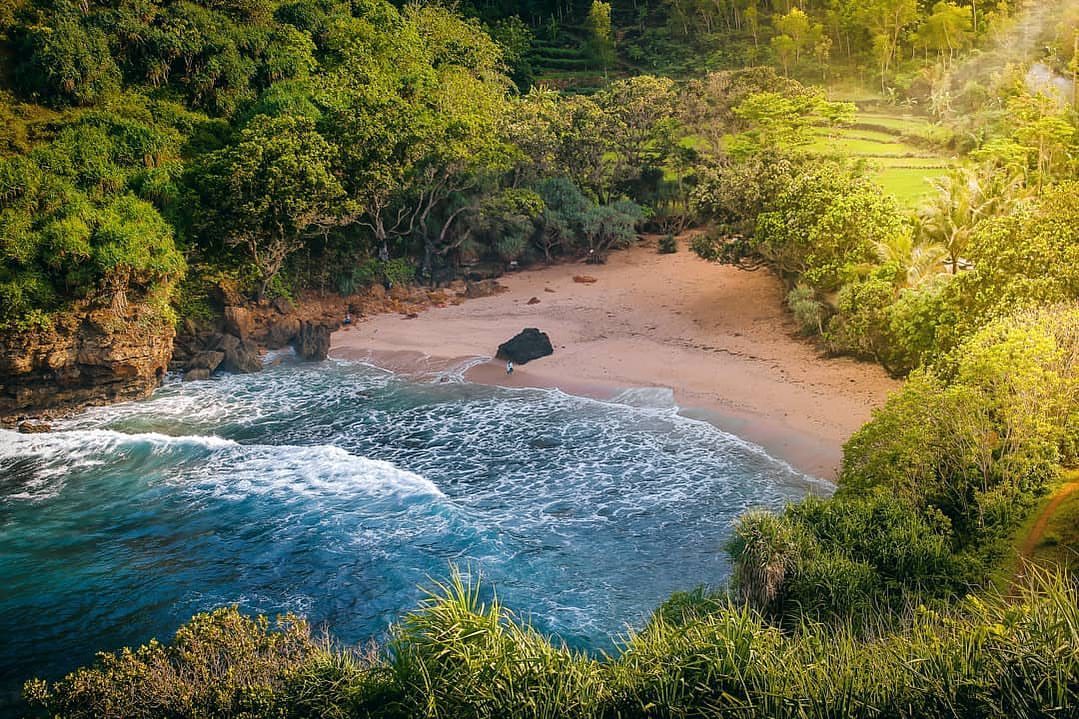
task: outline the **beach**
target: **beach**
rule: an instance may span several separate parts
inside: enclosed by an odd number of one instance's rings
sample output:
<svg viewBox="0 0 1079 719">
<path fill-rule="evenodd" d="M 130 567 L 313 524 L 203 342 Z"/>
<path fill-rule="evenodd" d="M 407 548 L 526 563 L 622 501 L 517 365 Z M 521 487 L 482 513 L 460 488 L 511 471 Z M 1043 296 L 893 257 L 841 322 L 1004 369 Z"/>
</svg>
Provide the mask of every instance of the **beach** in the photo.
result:
<svg viewBox="0 0 1079 719">
<path fill-rule="evenodd" d="M 557 388 L 567 393 L 607 399 L 633 388 L 668 388 L 685 415 L 704 420 L 759 446 L 803 472 L 825 479 L 834 479 L 841 460 L 843 444 L 900 385 L 877 365 L 824 355 L 813 343 L 799 336 L 795 323 L 784 308 L 782 284 L 765 270 L 751 272 L 704 262 L 681 241 L 678 253 L 658 255 L 653 238 L 629 249 L 612 253 L 605 264 L 568 263 L 510 273 L 498 280 L 507 291 L 453 305 L 431 308 L 417 315 L 385 314 L 364 318 L 332 335 L 331 357 L 369 362 L 404 374 L 426 375 L 462 366 L 467 381 L 511 387 Z M 509 376 L 504 362 L 492 359 L 500 345 L 526 327 L 536 327 L 550 335 L 555 354 L 519 367 Z"/>
</svg>

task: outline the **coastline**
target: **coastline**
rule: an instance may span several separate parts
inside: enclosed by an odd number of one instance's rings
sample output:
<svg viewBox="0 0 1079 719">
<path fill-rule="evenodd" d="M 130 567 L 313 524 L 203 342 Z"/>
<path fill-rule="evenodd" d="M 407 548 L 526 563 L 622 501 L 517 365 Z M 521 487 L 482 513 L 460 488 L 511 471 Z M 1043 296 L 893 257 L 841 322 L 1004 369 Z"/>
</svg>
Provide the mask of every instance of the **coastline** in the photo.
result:
<svg viewBox="0 0 1079 719">
<path fill-rule="evenodd" d="M 845 441 L 901 383 L 888 377 L 881 367 L 844 358 L 826 357 L 801 337 L 784 308 L 780 281 L 765 272 L 751 273 L 702 261 L 681 242 L 678 254 L 658 255 L 653 242 L 645 241 L 631 249 L 612 253 L 605 265 L 563 264 L 510 274 L 500 279 L 506 292 L 412 315 L 376 315 L 333 333 L 330 356 L 366 362 L 405 374 L 427 375 L 464 368 L 462 379 L 475 383 L 511 387 L 556 388 L 566 393 L 608 400 L 630 389 L 663 388 L 671 391 L 683 415 L 708 422 L 762 448 L 801 471 L 826 480 L 834 480 Z M 536 327 L 550 335 L 555 355 L 520 366 L 509 376 L 502 361 L 488 360 L 502 343 L 526 327 Z M 596 280 L 588 284 L 573 280 L 584 274 Z"/>
</svg>

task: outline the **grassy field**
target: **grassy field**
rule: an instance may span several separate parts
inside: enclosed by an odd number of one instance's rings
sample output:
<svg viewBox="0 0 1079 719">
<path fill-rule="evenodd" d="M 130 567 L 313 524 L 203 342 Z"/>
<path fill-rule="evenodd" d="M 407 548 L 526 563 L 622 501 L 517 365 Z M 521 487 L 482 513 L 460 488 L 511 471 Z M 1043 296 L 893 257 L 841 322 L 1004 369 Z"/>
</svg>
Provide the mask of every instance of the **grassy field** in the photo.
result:
<svg viewBox="0 0 1079 719">
<path fill-rule="evenodd" d="M 879 110 L 858 113 L 852 126 L 838 129 L 819 128 L 815 142 L 808 148 L 814 152 L 863 159 L 873 171 L 877 181 L 906 207 L 916 208 L 931 191 L 930 179 L 946 175 L 954 160 L 943 146 L 947 138 L 946 133 L 923 118 L 908 115 L 891 114 Z"/>
</svg>

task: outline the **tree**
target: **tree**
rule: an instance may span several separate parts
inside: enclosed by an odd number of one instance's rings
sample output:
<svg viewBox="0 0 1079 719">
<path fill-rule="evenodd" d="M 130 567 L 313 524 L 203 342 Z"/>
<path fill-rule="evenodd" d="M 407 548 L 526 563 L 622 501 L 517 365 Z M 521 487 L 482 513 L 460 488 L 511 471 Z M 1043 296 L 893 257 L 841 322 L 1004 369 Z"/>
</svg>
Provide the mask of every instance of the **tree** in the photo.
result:
<svg viewBox="0 0 1079 719">
<path fill-rule="evenodd" d="M 874 53 L 880 63 L 882 82 L 884 83 L 896 58 L 904 30 L 918 18 L 918 9 L 917 0 L 870 0 L 859 4 L 859 21 L 873 38 Z"/>
<path fill-rule="evenodd" d="M 590 39 L 594 55 L 604 69 L 605 74 L 615 58 L 615 47 L 611 19 L 611 4 L 602 0 L 593 0 L 588 13 L 587 23 L 590 33 Z"/>
<path fill-rule="evenodd" d="M 626 182 L 638 178 L 645 168 L 662 166 L 671 150 L 670 136 L 678 134 L 677 122 L 674 118 L 676 97 L 674 80 L 643 75 L 628 79 L 615 81 L 597 95 L 597 101 L 604 116 L 604 125 L 594 130 L 605 134 L 610 147 L 618 153 L 618 166 L 615 171 L 617 181 Z"/>
<path fill-rule="evenodd" d="M 780 37 L 786 37 L 790 39 L 789 45 L 793 53 L 795 62 L 799 61 L 803 51 L 812 47 L 817 36 L 821 34 L 821 26 L 814 26 L 805 12 L 798 7 L 794 7 L 785 15 L 773 18 L 773 24 Z"/>
<path fill-rule="evenodd" d="M 918 30 L 918 38 L 927 51 L 936 51 L 939 58 L 951 63 L 957 52 L 967 47 L 973 39 L 974 31 L 971 16 L 962 8 L 950 2 L 938 2 L 933 6 L 932 13 L 927 16 Z"/>
<path fill-rule="evenodd" d="M 340 222 L 344 192 L 331 167 L 338 149 L 319 134 L 310 118 L 287 115 L 273 118 L 261 115 L 254 118 L 241 132 L 237 143 L 210 155 L 194 170 L 193 183 L 201 192 L 201 201 L 207 205 L 200 222 L 203 231 L 223 232 L 227 243 L 243 247 L 257 272 L 256 297 L 261 300 L 289 256 L 303 247 L 308 238 L 326 232 Z"/>
<path fill-rule="evenodd" d="M 1018 194 L 1018 181 L 990 168 L 972 170 L 956 169 L 944 177 L 931 180 L 936 192 L 919 211 L 920 220 L 919 229 L 925 242 L 941 246 L 945 249 L 952 274 L 957 274 L 963 262 L 970 238 L 980 222 L 1004 213 L 1014 204 Z"/>
<path fill-rule="evenodd" d="M 910 232 L 894 200 L 862 175 L 837 163 L 825 161 L 811 165 L 799 173 L 768 202 L 768 210 L 758 217 L 754 245 L 758 252 L 783 276 L 789 279 L 799 279 L 823 292 L 835 291 L 856 267 L 868 265 L 876 258 L 876 245 L 892 235 Z"/>
<path fill-rule="evenodd" d="M 22 30 L 19 57 L 16 67 L 16 78 L 24 92 L 40 96 L 50 101 L 58 101 L 87 106 L 102 97 L 105 93 L 117 89 L 120 83 L 120 71 L 110 53 L 105 33 L 96 28 L 86 28 L 76 17 L 62 16 L 51 19 L 47 25 L 33 25 Z"/>
</svg>

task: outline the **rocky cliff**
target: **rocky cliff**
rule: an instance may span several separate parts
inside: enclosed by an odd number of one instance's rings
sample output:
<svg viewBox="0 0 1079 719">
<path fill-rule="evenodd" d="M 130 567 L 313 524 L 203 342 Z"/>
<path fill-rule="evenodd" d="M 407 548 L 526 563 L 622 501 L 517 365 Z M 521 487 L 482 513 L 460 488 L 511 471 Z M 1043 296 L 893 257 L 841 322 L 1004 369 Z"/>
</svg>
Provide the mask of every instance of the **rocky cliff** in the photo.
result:
<svg viewBox="0 0 1079 719">
<path fill-rule="evenodd" d="M 22 416 L 47 414 L 147 396 L 157 387 L 166 370 L 171 356 L 174 333 L 172 323 L 157 310 L 144 305 L 131 304 L 124 312 L 80 306 L 56 318 L 51 328 L 20 331 L 0 331 L 0 421 L 10 422 Z"/>
</svg>

